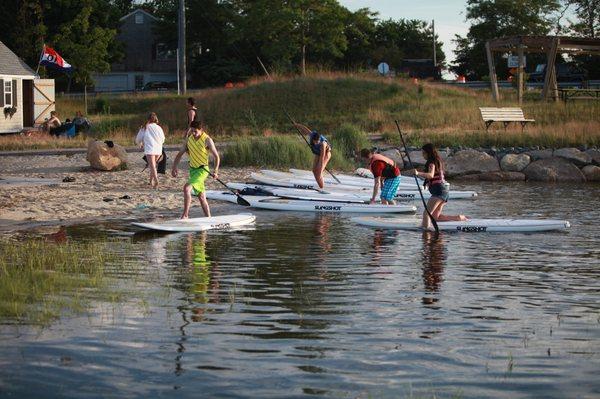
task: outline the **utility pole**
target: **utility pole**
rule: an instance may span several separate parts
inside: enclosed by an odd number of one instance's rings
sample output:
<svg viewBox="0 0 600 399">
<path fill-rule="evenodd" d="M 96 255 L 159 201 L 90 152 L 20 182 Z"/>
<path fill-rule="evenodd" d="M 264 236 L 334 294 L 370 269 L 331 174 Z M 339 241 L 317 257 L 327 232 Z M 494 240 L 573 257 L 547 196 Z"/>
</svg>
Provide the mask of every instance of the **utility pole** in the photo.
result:
<svg viewBox="0 0 600 399">
<path fill-rule="evenodd" d="M 436 46 L 435 29 L 435 22 L 436 21 L 432 20 L 432 27 L 433 45 L 433 59 L 434 67 L 438 66 L 437 65 L 437 50 Z"/>
<path fill-rule="evenodd" d="M 180 84 L 180 90 L 181 94 L 185 94 L 187 90 L 187 83 L 186 60 L 186 41 L 185 32 L 186 28 L 185 15 L 185 0 L 179 0 L 178 27 L 178 62 L 179 66 L 178 71 L 178 76 Z"/>
</svg>

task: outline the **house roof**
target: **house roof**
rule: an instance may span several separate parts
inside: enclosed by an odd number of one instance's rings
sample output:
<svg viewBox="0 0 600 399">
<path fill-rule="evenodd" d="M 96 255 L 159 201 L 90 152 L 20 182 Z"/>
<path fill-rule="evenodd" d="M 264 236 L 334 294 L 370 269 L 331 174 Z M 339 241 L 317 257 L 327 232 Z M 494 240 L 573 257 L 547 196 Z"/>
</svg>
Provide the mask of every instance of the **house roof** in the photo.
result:
<svg viewBox="0 0 600 399">
<path fill-rule="evenodd" d="M 0 40 L 0 75 L 5 75 L 22 76 L 33 77 L 37 74 L 22 60 L 14 53 L 3 43 Z"/>
<path fill-rule="evenodd" d="M 122 21 L 137 13 L 142 13 L 150 17 L 155 20 L 157 20 L 159 19 L 146 11 L 142 9 L 137 9 L 120 18 L 119 20 Z"/>
</svg>

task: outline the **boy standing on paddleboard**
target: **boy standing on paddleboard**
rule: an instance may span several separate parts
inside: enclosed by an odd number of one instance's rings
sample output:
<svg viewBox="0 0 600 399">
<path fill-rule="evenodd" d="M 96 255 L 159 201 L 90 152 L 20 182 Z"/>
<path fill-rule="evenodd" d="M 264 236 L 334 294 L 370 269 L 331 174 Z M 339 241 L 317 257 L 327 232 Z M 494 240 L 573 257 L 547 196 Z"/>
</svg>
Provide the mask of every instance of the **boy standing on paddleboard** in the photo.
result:
<svg viewBox="0 0 600 399">
<path fill-rule="evenodd" d="M 178 174 L 177 167 L 184 153 L 187 153 L 189 158 L 189 178 L 183 189 L 184 195 L 184 209 L 181 219 L 188 219 L 192 195 L 197 196 L 200 201 L 203 211 L 206 217 L 211 217 L 210 210 L 205 194 L 205 181 L 209 174 L 209 153 L 214 156 L 215 170 L 212 174 L 213 178 L 218 178 L 218 172 L 220 164 L 220 158 L 213 141 L 200 127 L 200 121 L 192 121 L 190 124 L 190 130 L 184 141 L 182 146 L 175 158 L 172 169 L 172 176 L 177 178 Z"/>
<path fill-rule="evenodd" d="M 374 182 L 373 193 L 370 202 L 371 204 L 375 203 L 380 186 L 381 188 L 381 196 L 380 194 L 381 203 L 385 205 L 395 205 L 394 199 L 400 184 L 400 169 L 398 168 L 393 160 L 380 154 L 376 154 L 368 149 L 361 149 L 361 157 L 366 160 L 368 160 L 369 167 L 374 177 Z"/>
</svg>

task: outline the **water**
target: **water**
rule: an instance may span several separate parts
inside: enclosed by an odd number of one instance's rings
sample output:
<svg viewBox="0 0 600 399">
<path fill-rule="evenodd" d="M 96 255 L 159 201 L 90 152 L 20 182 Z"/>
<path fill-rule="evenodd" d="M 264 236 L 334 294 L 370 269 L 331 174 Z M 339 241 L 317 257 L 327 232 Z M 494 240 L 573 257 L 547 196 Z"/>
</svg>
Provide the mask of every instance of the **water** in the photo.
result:
<svg viewBox="0 0 600 399">
<path fill-rule="evenodd" d="M 71 240 L 103 236 L 122 237 L 122 256 L 141 265 L 141 275 L 115 272 L 116 284 L 132 287 L 132 294 L 120 305 L 96 303 L 87 316 L 67 315 L 48 327 L 0 325 L 0 397 L 228 397 L 270 397 L 389 398 L 408 397 L 585 398 L 600 397 L 600 266 L 599 187 L 510 185 L 463 186 L 483 193 L 477 202 L 455 201 L 447 210 L 488 217 L 514 216 L 569 219 L 574 227 L 567 233 L 519 234 L 445 234 L 439 239 L 416 232 L 384 232 L 356 226 L 345 216 L 274 213 L 257 211 L 257 226 L 237 231 L 171 235 L 134 234 L 125 222 L 68 228 Z M 230 205 L 219 208 L 219 212 L 239 210 Z"/>
</svg>

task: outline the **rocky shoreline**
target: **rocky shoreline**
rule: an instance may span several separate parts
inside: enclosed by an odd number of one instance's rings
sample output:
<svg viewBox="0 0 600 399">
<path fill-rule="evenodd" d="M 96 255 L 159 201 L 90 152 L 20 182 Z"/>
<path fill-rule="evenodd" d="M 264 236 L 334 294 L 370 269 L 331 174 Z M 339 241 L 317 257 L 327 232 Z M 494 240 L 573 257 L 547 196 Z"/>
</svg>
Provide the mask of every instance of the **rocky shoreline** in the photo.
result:
<svg viewBox="0 0 600 399">
<path fill-rule="evenodd" d="M 538 148 L 523 148 L 497 149 L 493 147 L 488 149 L 468 149 L 460 148 L 456 149 L 444 148 L 439 150 L 446 163 L 446 176 L 450 179 L 455 179 L 477 181 L 524 181 L 547 182 L 570 182 L 574 183 L 593 182 L 600 182 L 600 150 L 595 148 L 588 149 L 568 148 L 552 149 Z M 382 149 L 381 153 L 395 160 L 400 167 L 408 168 L 408 158 L 405 152 L 395 148 Z M 420 150 L 415 147 L 408 147 L 407 151 L 415 167 L 421 167 L 425 165 L 425 161 Z"/>
</svg>

